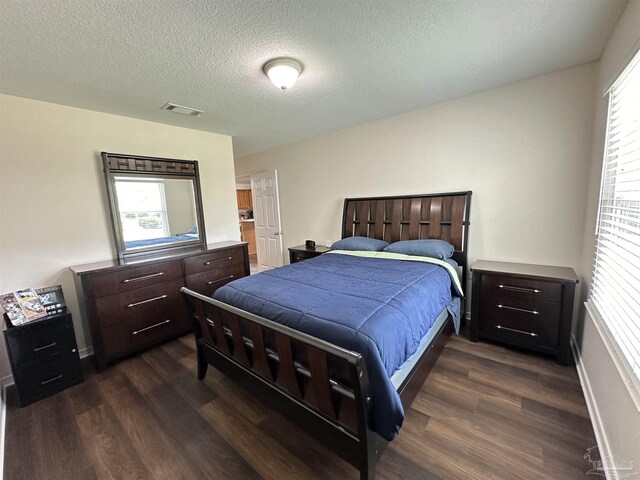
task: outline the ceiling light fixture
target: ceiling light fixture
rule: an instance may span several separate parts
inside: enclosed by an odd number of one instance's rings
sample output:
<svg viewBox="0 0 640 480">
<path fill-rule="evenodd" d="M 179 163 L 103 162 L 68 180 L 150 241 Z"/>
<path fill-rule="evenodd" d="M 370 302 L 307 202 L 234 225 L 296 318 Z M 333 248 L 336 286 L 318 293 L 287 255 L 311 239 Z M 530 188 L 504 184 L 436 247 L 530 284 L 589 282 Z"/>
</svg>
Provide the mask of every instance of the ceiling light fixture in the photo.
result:
<svg viewBox="0 0 640 480">
<path fill-rule="evenodd" d="M 283 90 L 286 90 L 294 85 L 303 70 L 302 64 L 297 60 L 290 58 L 280 58 L 269 61 L 263 67 L 264 72 L 275 86 Z"/>
</svg>

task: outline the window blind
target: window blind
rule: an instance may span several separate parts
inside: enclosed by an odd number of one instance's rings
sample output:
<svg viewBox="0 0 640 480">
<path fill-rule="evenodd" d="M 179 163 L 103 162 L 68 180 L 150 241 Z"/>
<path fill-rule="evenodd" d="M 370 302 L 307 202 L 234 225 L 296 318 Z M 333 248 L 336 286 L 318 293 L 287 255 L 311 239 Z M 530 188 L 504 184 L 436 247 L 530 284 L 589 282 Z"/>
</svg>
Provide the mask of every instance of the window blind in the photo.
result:
<svg viewBox="0 0 640 480">
<path fill-rule="evenodd" d="M 609 108 L 596 236 L 596 249 L 592 284 L 590 298 L 610 335 L 612 342 L 626 363 L 635 384 L 640 386 L 640 51 L 632 60 L 609 91 Z"/>
</svg>

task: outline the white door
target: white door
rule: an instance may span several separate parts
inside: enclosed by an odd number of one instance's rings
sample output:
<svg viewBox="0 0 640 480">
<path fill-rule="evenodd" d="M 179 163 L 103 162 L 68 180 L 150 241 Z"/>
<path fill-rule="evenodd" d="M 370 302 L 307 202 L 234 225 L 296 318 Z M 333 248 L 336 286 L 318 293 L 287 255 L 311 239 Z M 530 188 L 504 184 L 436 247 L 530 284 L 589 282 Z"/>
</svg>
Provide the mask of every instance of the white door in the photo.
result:
<svg viewBox="0 0 640 480">
<path fill-rule="evenodd" d="M 257 260 L 260 271 L 281 266 L 284 264 L 282 235 L 280 218 L 277 175 L 277 170 L 256 173 L 251 176 L 255 231 L 257 247 Z"/>
</svg>

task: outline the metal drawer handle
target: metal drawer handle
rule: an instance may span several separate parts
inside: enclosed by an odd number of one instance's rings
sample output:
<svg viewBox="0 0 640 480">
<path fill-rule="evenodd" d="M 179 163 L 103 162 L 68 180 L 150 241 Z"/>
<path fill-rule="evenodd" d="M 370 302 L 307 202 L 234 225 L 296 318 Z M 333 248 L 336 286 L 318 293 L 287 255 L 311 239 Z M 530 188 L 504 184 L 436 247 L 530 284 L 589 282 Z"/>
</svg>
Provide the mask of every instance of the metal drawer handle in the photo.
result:
<svg viewBox="0 0 640 480">
<path fill-rule="evenodd" d="M 64 376 L 61 374 L 59 374 L 47 380 L 42 381 L 40 385 L 44 385 L 57 380 L 61 379 Z"/>
<path fill-rule="evenodd" d="M 502 326 L 497 324 L 496 328 L 498 329 L 502 329 L 526 335 L 533 337 L 537 337 L 538 336 L 536 333 L 520 330 Z"/>
<path fill-rule="evenodd" d="M 55 341 L 51 343 L 40 347 L 37 347 L 33 348 L 33 352 L 37 352 L 45 349 L 50 348 L 56 345 L 56 343 Z"/>
<path fill-rule="evenodd" d="M 155 273 L 138 277 L 136 277 L 128 279 L 123 280 L 122 283 L 127 283 L 141 281 L 151 278 L 164 275 L 164 272 L 157 272 L 159 273 Z"/>
<path fill-rule="evenodd" d="M 524 292 L 537 293 L 541 293 L 542 291 L 543 290 L 523 287 L 519 287 L 500 284 L 496 285 L 502 289 L 515 291 Z"/>
<path fill-rule="evenodd" d="M 232 258 L 230 255 L 229 257 L 220 259 L 211 260 L 204 263 L 204 265 L 210 265 L 210 264 L 222 261 L 231 260 Z"/>
<path fill-rule="evenodd" d="M 211 285 L 215 283 L 229 279 L 233 279 L 234 277 L 234 275 L 231 275 L 226 277 L 214 280 L 207 282 L 207 285 Z"/>
<path fill-rule="evenodd" d="M 137 302 L 129 304 L 125 307 L 128 308 L 134 307 L 136 306 L 154 301 L 162 299 L 167 298 L 168 294 L 165 294 L 160 296 L 152 298 Z"/>
<path fill-rule="evenodd" d="M 528 313 L 535 315 L 539 315 L 541 313 L 535 310 L 531 310 L 514 307 L 499 304 L 498 303 L 497 308 L 506 309 Z"/>
<path fill-rule="evenodd" d="M 136 335 L 139 333 L 155 328 L 168 323 L 172 321 L 169 319 L 158 323 L 144 328 L 139 330 L 135 331 L 132 332 L 132 335 Z"/>
</svg>

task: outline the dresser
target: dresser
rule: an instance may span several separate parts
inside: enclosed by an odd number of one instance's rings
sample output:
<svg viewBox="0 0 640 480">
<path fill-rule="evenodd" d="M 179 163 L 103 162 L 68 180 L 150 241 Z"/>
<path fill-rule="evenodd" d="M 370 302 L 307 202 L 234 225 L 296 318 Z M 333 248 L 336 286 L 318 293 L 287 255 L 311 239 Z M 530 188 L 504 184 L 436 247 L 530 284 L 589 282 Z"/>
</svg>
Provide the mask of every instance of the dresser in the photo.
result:
<svg viewBox="0 0 640 480">
<path fill-rule="evenodd" d="M 309 248 L 304 245 L 294 247 L 290 247 L 289 249 L 290 264 L 316 257 L 331 250 L 330 248 L 322 246 L 316 246 L 312 248 Z"/>
<path fill-rule="evenodd" d="M 13 326 L 7 320 L 7 328 L 4 332 L 6 347 L 16 389 L 19 405 L 24 406 L 84 381 L 71 314 L 63 313 L 46 317 L 28 324 Z"/>
<path fill-rule="evenodd" d="M 571 268 L 478 260 L 472 267 L 473 276 L 471 322 L 470 327 L 470 339 L 474 341 L 483 338 L 555 356 L 559 364 L 570 365 L 570 339 L 575 291 L 578 278 Z"/>
<path fill-rule="evenodd" d="M 133 260 L 115 260 L 71 267 L 75 280 L 82 311 L 89 324 L 97 369 L 104 370 L 109 362 L 141 350 L 165 340 L 182 334 L 191 329 L 189 309 L 180 291 L 183 286 L 209 297 L 219 287 L 235 279 L 249 275 L 249 268 L 247 244 L 243 242 L 222 242 L 171 255 L 137 257 Z"/>
</svg>

